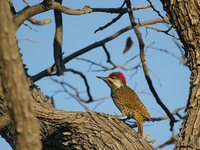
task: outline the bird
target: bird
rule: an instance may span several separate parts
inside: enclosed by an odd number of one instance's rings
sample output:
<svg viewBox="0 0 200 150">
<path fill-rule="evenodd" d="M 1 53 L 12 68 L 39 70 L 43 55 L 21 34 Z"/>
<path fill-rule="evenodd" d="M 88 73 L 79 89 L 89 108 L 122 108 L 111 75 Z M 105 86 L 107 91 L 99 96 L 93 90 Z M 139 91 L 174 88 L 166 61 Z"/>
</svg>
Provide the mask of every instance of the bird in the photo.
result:
<svg viewBox="0 0 200 150">
<path fill-rule="evenodd" d="M 150 115 L 147 109 L 143 103 L 141 101 L 135 92 L 131 88 L 126 85 L 126 79 L 122 72 L 112 72 L 106 77 L 97 76 L 97 78 L 101 79 L 102 80 L 110 87 L 111 91 L 111 96 L 113 100 L 114 103 L 121 112 L 122 114 L 123 115 L 136 120 L 138 128 L 138 135 L 143 136 L 143 122 L 146 121 L 152 121 L 153 123 L 153 120 Z"/>
</svg>

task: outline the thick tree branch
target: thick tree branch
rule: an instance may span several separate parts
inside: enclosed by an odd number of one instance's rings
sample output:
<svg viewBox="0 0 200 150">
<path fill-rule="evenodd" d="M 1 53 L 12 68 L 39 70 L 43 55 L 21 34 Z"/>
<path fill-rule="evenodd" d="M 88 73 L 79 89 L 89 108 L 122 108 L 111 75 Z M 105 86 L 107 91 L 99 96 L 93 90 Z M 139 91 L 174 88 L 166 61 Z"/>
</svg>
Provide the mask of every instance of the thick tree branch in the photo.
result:
<svg viewBox="0 0 200 150">
<path fill-rule="evenodd" d="M 30 88 L 30 93 L 32 94 L 35 104 L 33 109 L 38 120 L 40 124 L 41 136 L 41 140 L 43 144 L 43 150 L 56 149 L 60 149 L 64 150 L 73 149 L 111 149 L 115 150 L 124 149 L 138 150 L 145 149 L 151 150 L 153 149 L 151 145 L 147 143 L 146 139 L 140 138 L 134 130 L 127 125 L 121 120 L 117 117 L 107 115 L 103 113 L 89 112 L 91 111 L 83 112 L 66 112 L 53 108 L 47 100 L 47 98 L 42 95 L 40 91 L 34 88 Z M 6 128 L 0 131 L 1 135 L 12 145 L 15 141 L 15 138 L 13 138 L 13 132 L 10 132 L 14 125 L 9 122 Z M 0 109 L 0 114 L 2 113 L 2 109 Z M 5 103 L 4 108 L 7 107 Z M 115 144 L 119 142 L 121 144 Z M 2 115 L 0 115 L 1 119 Z M 1 108 L 1 102 L 0 105 Z"/>
</svg>

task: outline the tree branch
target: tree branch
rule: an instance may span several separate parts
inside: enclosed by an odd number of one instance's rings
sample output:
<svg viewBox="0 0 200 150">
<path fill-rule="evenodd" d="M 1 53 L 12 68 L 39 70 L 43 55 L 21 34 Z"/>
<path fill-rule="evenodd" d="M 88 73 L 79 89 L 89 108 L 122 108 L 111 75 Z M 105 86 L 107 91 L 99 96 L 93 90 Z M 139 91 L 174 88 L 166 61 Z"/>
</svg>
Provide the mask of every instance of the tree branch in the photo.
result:
<svg viewBox="0 0 200 150">
<path fill-rule="evenodd" d="M 56 2 L 46 3 L 44 0 L 44 2 L 37 4 L 33 6 L 24 8 L 24 9 L 14 16 L 14 19 L 16 23 L 17 29 L 24 21 L 33 16 L 52 9 L 55 9 L 69 15 L 79 15 L 86 14 L 92 12 L 92 9 L 88 7 L 85 7 L 81 9 L 72 9 L 68 7 L 64 6 L 63 7 L 60 3 Z"/>
<path fill-rule="evenodd" d="M 132 27 L 131 25 L 122 29 L 110 36 L 100 41 L 94 43 L 83 48 L 68 56 L 63 59 L 63 63 L 67 63 L 71 60 L 85 53 L 86 53 L 95 48 L 102 46 L 106 43 L 116 38 L 120 35 L 132 29 Z M 52 66 L 31 77 L 34 83 L 35 82 L 39 80 L 44 77 L 51 75 L 52 73 L 56 71 L 56 69 L 55 65 L 52 65 Z M 160 18 L 156 19 L 150 20 L 142 22 L 141 22 L 136 25 L 139 27 L 145 25 L 149 25 L 159 23 L 167 23 Z"/>
<path fill-rule="evenodd" d="M 129 14 L 129 16 L 132 28 L 135 33 L 138 40 L 140 52 L 140 58 L 142 63 L 143 69 L 145 76 L 147 82 L 150 89 L 156 100 L 156 101 L 166 113 L 170 119 L 170 131 L 173 131 L 174 124 L 177 120 L 174 117 L 170 112 L 169 110 L 162 101 L 156 91 L 154 87 L 148 71 L 148 68 L 147 63 L 145 57 L 145 53 L 144 49 L 145 45 L 143 41 L 141 32 L 140 32 L 138 27 L 134 19 L 134 16 L 132 11 L 131 10 L 131 1 L 129 0 L 125 0 L 126 2 L 127 8 L 130 10 L 128 14 Z"/>
<path fill-rule="evenodd" d="M 99 12 L 116 13 L 127 13 L 127 9 L 125 8 L 92 8 L 88 6 L 86 6 L 81 9 L 74 9 L 64 6 L 57 2 L 49 1 L 44 0 L 43 2 L 30 7 L 28 6 L 26 7 L 21 11 L 14 16 L 14 19 L 16 23 L 16 27 L 18 28 L 24 21 L 33 16 L 47 11 L 53 9 L 55 9 L 66 14 L 71 15 L 80 15 L 87 14 L 93 12 Z M 133 8 L 132 9 L 132 10 L 136 10 L 145 9 L 150 7 L 150 5 L 143 5 L 145 6 L 140 6 Z"/>
<path fill-rule="evenodd" d="M 160 16 L 164 21 L 165 19 L 161 14 L 154 6 L 151 1 L 152 0 L 147 0 L 147 1 L 150 5 L 150 6 L 153 10 L 154 11 L 159 15 L 157 16 Z"/>
<path fill-rule="evenodd" d="M 67 71 L 71 72 L 75 74 L 78 74 L 83 80 L 85 84 L 88 97 L 90 98 L 86 101 L 84 101 L 88 103 L 92 101 L 93 101 L 92 95 L 91 94 L 89 85 L 87 80 L 85 76 L 80 72 L 76 70 L 70 69 L 65 69 L 65 71 Z"/>
<path fill-rule="evenodd" d="M 54 40 L 53 47 L 54 45 L 54 60 L 55 62 L 57 75 L 63 75 L 64 69 L 65 67 L 62 61 L 62 48 L 63 38 L 63 34 L 62 17 L 62 13 L 59 11 L 55 9 L 54 8 L 54 13 L 56 29 L 55 31 Z M 55 0 L 55 2 L 59 2 L 58 3 L 62 4 L 62 0 Z"/>
<path fill-rule="evenodd" d="M 53 21 L 51 19 L 37 20 L 31 17 L 31 18 L 28 19 L 28 21 L 35 25 L 43 25 L 51 23 Z"/>
<path fill-rule="evenodd" d="M 113 21 L 108 22 L 108 23 L 101 27 L 98 28 L 100 29 L 95 30 L 94 33 L 96 33 L 101 30 L 103 30 L 108 27 L 110 26 L 120 19 L 123 15 L 121 12 L 120 14 L 116 15 L 118 16 L 113 19 L 111 20 Z"/>
<path fill-rule="evenodd" d="M 128 10 L 129 9 L 120 7 L 118 8 L 91 8 L 92 10 L 92 12 L 100 12 L 109 13 L 113 13 L 120 14 L 118 13 L 124 14 L 128 12 Z M 151 7 L 148 3 L 147 5 L 139 6 L 132 8 L 130 9 L 133 11 L 144 9 L 150 8 Z"/>
</svg>

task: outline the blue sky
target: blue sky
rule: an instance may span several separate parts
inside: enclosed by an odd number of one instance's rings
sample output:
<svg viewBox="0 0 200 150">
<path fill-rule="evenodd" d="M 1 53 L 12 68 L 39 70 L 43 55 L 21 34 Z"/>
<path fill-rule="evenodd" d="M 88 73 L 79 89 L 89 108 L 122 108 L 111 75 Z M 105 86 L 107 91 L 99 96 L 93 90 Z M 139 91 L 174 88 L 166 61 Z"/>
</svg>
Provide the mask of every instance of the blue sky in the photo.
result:
<svg viewBox="0 0 200 150">
<path fill-rule="evenodd" d="M 180 61 L 169 55 L 155 49 L 149 48 L 146 53 L 146 58 L 149 66 L 151 78 L 158 93 L 164 104 L 172 111 L 177 108 L 181 107 L 185 105 L 188 97 L 189 85 L 189 72 L 188 68 L 181 64 Z M 63 45 L 64 56 L 67 56 L 78 50 L 95 42 L 105 38 L 120 30 L 120 29 L 129 25 L 129 20 L 128 15 L 124 15 L 121 19 L 110 27 L 94 34 L 94 31 L 113 19 L 117 14 L 95 13 L 85 15 L 75 16 L 63 15 L 64 38 Z M 22 25 L 17 32 L 17 36 L 23 57 L 24 62 L 29 69 L 28 74 L 34 75 L 53 64 L 53 39 L 55 28 L 54 23 L 43 26 L 37 26 L 33 25 L 28 22 L 24 22 L 32 28 L 31 30 L 28 26 Z M 135 75 L 133 71 L 124 71 L 120 69 L 113 70 L 115 71 L 121 71 L 126 75 L 127 81 L 127 85 L 134 89 L 138 94 L 142 101 L 148 109 L 152 117 L 156 117 L 165 116 L 164 112 L 156 102 L 149 89 L 144 76 L 142 68 L 140 68 Z M 113 61 L 117 64 L 122 64 L 135 55 L 139 54 L 138 44 L 132 29 L 112 41 L 106 44 L 106 46 L 111 54 Z M 76 69 L 83 72 L 86 76 L 91 87 L 92 94 L 95 99 L 110 95 L 110 90 L 105 83 L 95 77 L 98 76 L 106 76 L 112 71 L 104 72 L 94 72 L 95 69 L 101 69 L 98 67 L 92 66 L 88 63 L 75 59 L 66 64 L 66 67 Z M 49 77 L 46 77 L 35 83 L 41 88 L 43 93 L 49 96 L 54 95 L 55 103 L 57 108 L 67 111 L 85 111 L 85 109 L 75 100 L 71 98 L 65 93 L 59 93 L 55 95 L 56 91 L 62 90 L 61 86 L 52 81 Z M 182 57 L 180 52 L 173 42 L 171 37 L 165 35 L 165 34 L 141 27 L 140 29 L 142 33 L 145 44 L 149 45 L 154 42 L 153 46 L 167 50 L 177 56 Z M 150 139 L 157 139 L 155 146 L 160 144 L 169 139 L 172 134 L 169 130 L 169 120 L 159 122 L 151 123 L 144 123 L 144 133 L 151 133 Z M 63 3 L 63 5 L 73 8 L 81 8 L 87 5 L 94 8 L 102 8 L 117 7 L 121 6 L 122 2 L 121 0 L 103 0 L 99 1 L 89 0 L 68 0 Z M 92 110 L 96 107 L 95 111 L 107 113 L 113 115 L 120 115 L 119 111 L 113 103 L 111 98 L 108 99 L 88 104 L 87 107 Z M 64 76 L 58 77 L 52 77 L 58 80 L 62 80 L 72 85 L 78 89 L 83 97 L 87 99 L 84 83 L 80 77 L 68 72 Z M 106 64 L 106 58 L 102 48 L 101 47 L 93 50 L 79 57 L 90 59 L 98 63 L 102 63 L 109 67 L 109 64 Z M 139 18 L 142 21 L 158 18 L 158 15 L 150 9 L 136 11 L 134 12 L 135 18 Z M 122 53 L 126 40 L 130 36 L 134 43 L 131 49 L 125 54 Z M 36 19 L 40 19 L 51 18 L 54 22 L 53 11 L 47 11 L 49 12 L 35 16 Z M 14 5 L 17 11 L 21 10 L 25 5 L 21 1 L 15 2 Z M 148 3 L 144 0 L 135 0 L 132 4 L 134 7 Z M 0 145 L 5 150 L 9 150 L 10 148 L 2 138 L 0 138 Z M 161 4 L 154 0 L 155 7 L 159 10 L 162 15 L 165 15 L 162 9 Z M 131 63 L 126 67 L 131 67 L 137 65 L 139 61 L 139 57 L 130 62 Z M 175 123 L 174 134 L 178 133 L 179 127 L 181 122 Z M 157 25 L 153 27 L 164 29 L 167 29 L 165 25 Z M 42 1 L 35 0 L 29 2 L 32 5 Z M 165 150 L 171 149 L 174 147 L 170 146 L 162 149 Z"/>
</svg>

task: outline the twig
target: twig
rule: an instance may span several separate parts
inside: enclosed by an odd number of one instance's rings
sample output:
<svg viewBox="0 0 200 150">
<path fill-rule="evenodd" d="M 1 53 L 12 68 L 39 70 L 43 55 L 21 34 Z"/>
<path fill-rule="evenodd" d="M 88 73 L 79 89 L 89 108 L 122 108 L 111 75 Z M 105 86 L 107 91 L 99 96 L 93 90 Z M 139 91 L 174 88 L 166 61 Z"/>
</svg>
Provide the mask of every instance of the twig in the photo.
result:
<svg viewBox="0 0 200 150">
<path fill-rule="evenodd" d="M 143 69 L 147 83 L 148 83 L 149 87 L 157 102 L 166 113 L 170 119 L 170 131 L 173 131 L 174 124 L 177 120 L 174 117 L 170 112 L 169 110 L 161 100 L 154 87 L 148 71 L 148 68 L 147 63 L 145 57 L 145 53 L 144 49 L 145 45 L 143 41 L 141 32 L 140 32 L 138 27 L 134 19 L 134 16 L 132 11 L 129 11 L 129 16 L 132 27 L 135 33 L 138 40 L 140 52 L 140 56 L 143 68 Z M 130 9 L 131 7 L 131 1 L 129 0 L 125 0 L 126 2 L 127 8 Z"/>
<path fill-rule="evenodd" d="M 59 81 L 55 79 L 51 78 L 51 80 L 59 84 L 60 84 L 64 91 L 58 90 L 60 91 L 56 91 L 56 94 L 60 92 L 62 92 L 67 93 L 70 97 L 75 99 L 84 109 L 88 110 L 88 107 L 82 103 L 86 103 L 86 101 L 81 98 L 77 89 L 74 87 L 70 85 L 69 84 L 62 81 Z M 65 86 L 69 87 L 70 88 L 75 91 L 75 94 L 74 94 L 70 92 L 69 91 Z"/>
<path fill-rule="evenodd" d="M 53 107 L 56 108 L 55 101 L 52 95 L 49 99 L 50 99 L 50 102 Z"/>
<path fill-rule="evenodd" d="M 150 0 L 147 0 L 147 3 L 148 1 L 150 5 L 154 12 L 155 11 L 158 15 L 159 16 L 164 20 L 166 19 L 160 14 L 160 13 L 154 6 Z"/>
<path fill-rule="evenodd" d="M 99 105 L 102 105 L 100 104 L 104 103 L 104 101 L 99 101 L 101 102 L 98 102 L 92 110 L 93 111 L 95 111 Z"/>
<path fill-rule="evenodd" d="M 91 94 L 89 85 L 87 80 L 84 74 L 76 70 L 72 69 L 65 69 L 65 71 L 75 73 L 73 74 L 78 74 L 83 80 L 85 84 L 87 93 L 89 99 L 86 101 L 84 102 L 88 103 L 92 101 L 93 101 L 92 95 Z"/>
<path fill-rule="evenodd" d="M 112 13 L 117 13 L 115 14 L 123 13 L 123 14 L 128 12 L 128 9 L 126 8 L 121 8 L 124 6 L 122 5 L 121 7 L 117 8 L 91 8 L 92 10 L 92 12 L 97 12 Z M 139 6 L 132 8 L 130 9 L 133 11 L 144 9 L 150 8 L 151 7 L 148 3 L 147 5 Z"/>
<path fill-rule="evenodd" d="M 91 65 L 99 66 L 100 67 L 104 69 L 105 70 L 111 70 L 111 68 L 109 68 L 99 63 L 97 63 L 88 59 L 82 58 L 77 58 L 77 60 L 85 61 L 86 62 L 91 63 Z M 112 68 L 113 68 L 113 67 L 112 66 Z"/>
<path fill-rule="evenodd" d="M 182 118 L 184 117 L 180 116 L 179 112 L 185 108 L 186 107 L 181 107 L 176 109 L 172 112 L 170 113 L 177 116 L 181 119 L 184 119 Z M 166 116 L 158 117 L 153 117 L 152 119 L 155 121 L 159 121 L 168 120 L 169 118 L 167 115 Z"/>
<path fill-rule="evenodd" d="M 83 58 L 77 58 L 77 60 L 85 61 L 86 62 L 91 63 L 91 65 L 95 65 L 102 68 L 102 69 L 97 70 L 93 70 L 94 72 L 107 71 L 113 70 L 117 68 L 119 68 L 126 71 L 135 70 L 136 70 L 141 66 L 140 63 L 139 63 L 133 67 L 129 68 L 126 68 L 126 66 L 130 60 L 133 60 L 131 59 L 129 60 L 122 65 L 118 65 L 113 63 L 112 66 L 113 67 L 108 67 L 101 64 L 102 63 L 97 63 L 91 60 Z"/>
<path fill-rule="evenodd" d="M 170 27 L 166 30 L 162 30 L 154 27 L 146 26 L 145 25 L 146 29 L 150 29 L 154 30 L 158 32 L 161 32 L 172 37 L 177 40 L 178 40 L 180 39 L 175 36 L 169 33 L 169 32 L 172 28 L 172 26 Z"/>
<path fill-rule="evenodd" d="M 108 27 L 110 26 L 122 17 L 124 13 L 119 12 L 118 16 L 113 19 L 113 20 L 109 22 L 105 25 L 101 27 L 98 28 L 100 29 L 95 30 L 94 34 L 95 33 L 99 31 L 102 30 L 103 30 Z M 125 3 L 124 1 L 120 8 L 121 10 L 125 4 Z"/>
<path fill-rule="evenodd" d="M 147 48 L 148 48 L 162 52 L 180 61 L 181 63 L 181 58 L 172 53 L 166 49 L 164 49 L 152 46 L 148 46 Z"/>
<path fill-rule="evenodd" d="M 108 27 L 115 23 L 117 21 L 122 17 L 124 13 L 119 13 L 121 14 L 117 15 L 118 16 L 114 18 L 114 19 L 103 26 L 102 27 L 98 27 L 100 28 L 96 30 L 93 32 L 96 33 L 101 30 L 103 30 Z"/>
<path fill-rule="evenodd" d="M 27 0 L 23 0 L 24 3 L 28 6 L 30 6 L 29 2 Z"/>
<path fill-rule="evenodd" d="M 21 41 L 25 41 L 33 43 L 44 43 L 46 42 L 40 41 L 38 41 L 27 38 L 19 38 L 16 40 Z"/>
<path fill-rule="evenodd" d="M 104 43 L 103 46 L 102 46 L 104 51 L 106 54 L 107 59 L 107 63 L 110 63 L 114 68 L 115 64 L 112 62 L 111 58 L 110 53 L 109 53 L 107 48 L 106 47 Z"/>
<path fill-rule="evenodd" d="M 175 136 L 173 136 L 168 140 L 162 144 L 157 147 L 158 148 L 160 149 L 168 145 L 174 144 L 176 140 L 177 135 Z"/>
<path fill-rule="evenodd" d="M 27 27 L 31 30 L 36 31 L 34 32 L 39 32 L 37 30 L 33 28 L 29 25 L 25 23 L 22 24 Z"/>
</svg>

